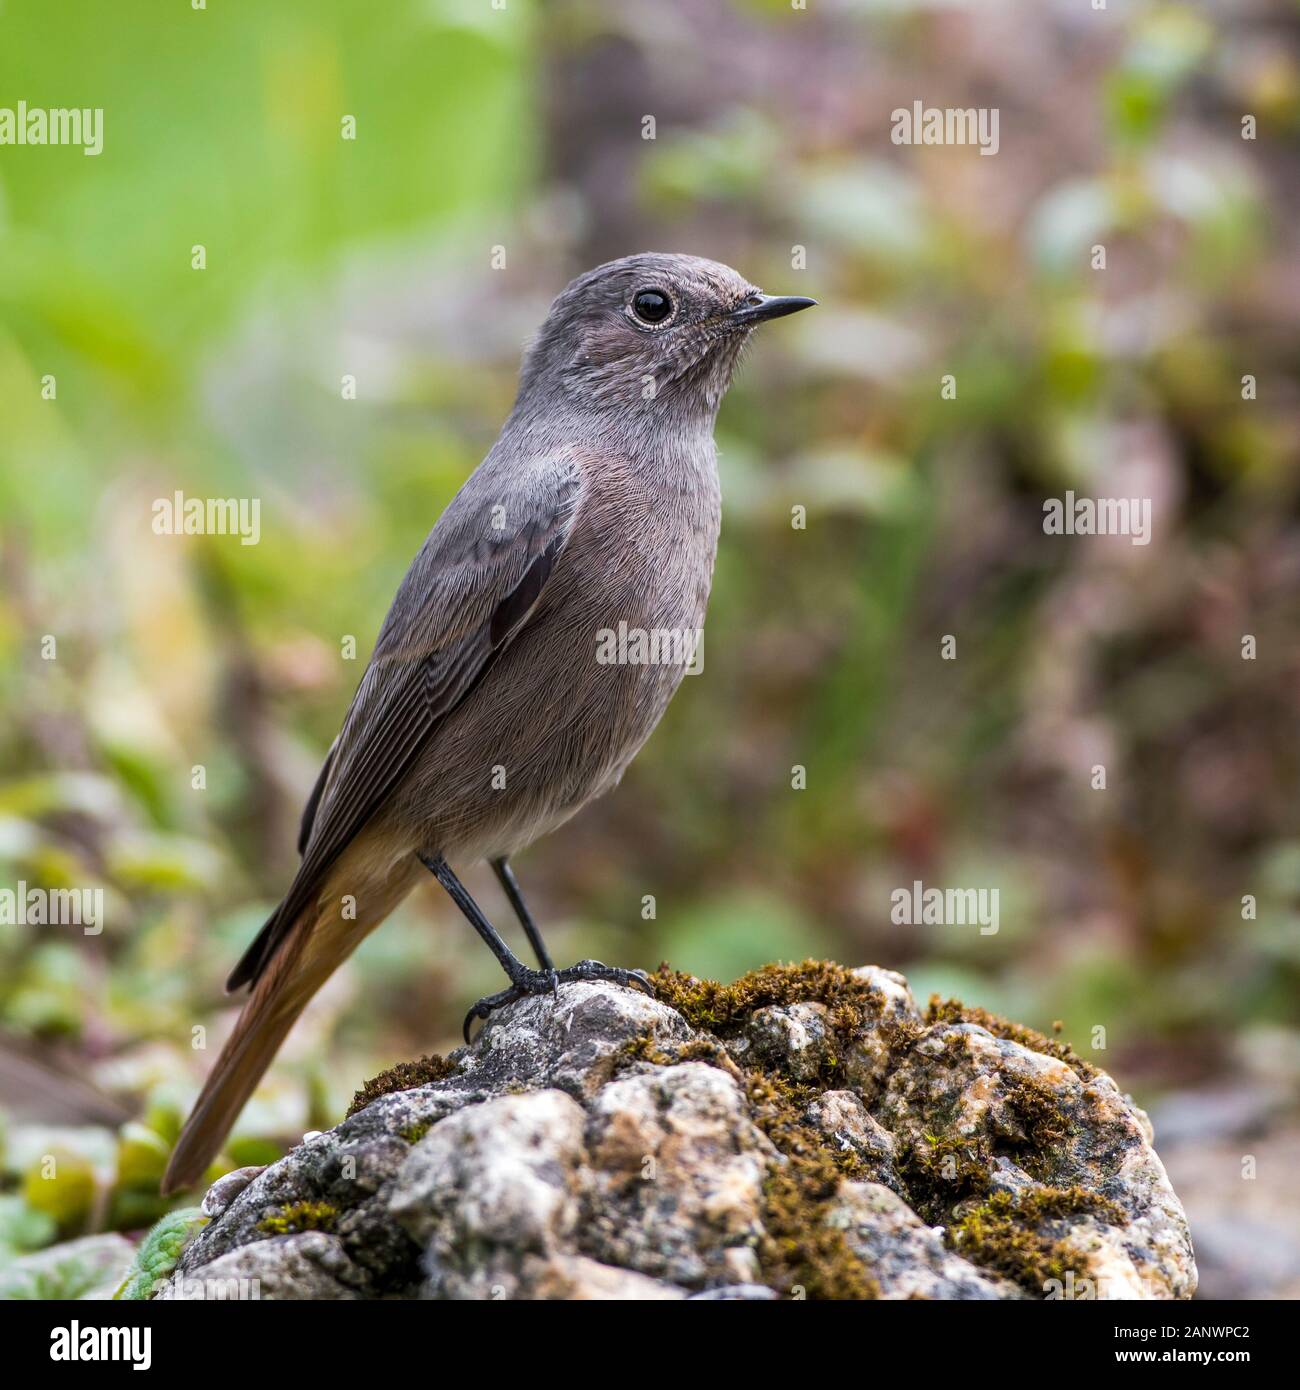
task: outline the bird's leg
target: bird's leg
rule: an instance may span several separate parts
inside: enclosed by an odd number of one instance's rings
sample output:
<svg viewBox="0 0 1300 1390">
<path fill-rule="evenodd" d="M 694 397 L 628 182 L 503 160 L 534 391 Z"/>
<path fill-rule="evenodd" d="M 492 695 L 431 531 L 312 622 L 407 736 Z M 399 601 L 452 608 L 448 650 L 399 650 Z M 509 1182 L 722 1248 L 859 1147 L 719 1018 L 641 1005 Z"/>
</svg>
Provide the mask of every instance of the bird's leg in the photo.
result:
<svg viewBox="0 0 1300 1390">
<path fill-rule="evenodd" d="M 488 920 L 441 856 L 419 853 L 417 857 L 438 880 L 497 958 L 511 982 L 510 987 L 493 995 L 482 998 L 471 1007 L 464 1020 L 463 1033 L 468 1043 L 470 1026 L 475 1018 L 485 1019 L 497 1009 L 528 995 L 555 991 L 559 984 L 581 981 L 606 980 L 626 986 L 635 986 L 653 996 L 654 989 L 647 975 L 641 971 L 607 966 L 597 961 L 585 960 L 558 972 L 554 968 L 531 970 L 518 959 Z"/>
<path fill-rule="evenodd" d="M 418 857 L 424 866 L 434 875 L 498 960 L 514 987 L 524 992 L 537 992 L 554 989 L 556 981 L 553 967 L 539 971 L 532 971 L 517 958 L 452 871 L 442 856 L 418 853 Z"/>
<path fill-rule="evenodd" d="M 493 869 L 506 894 L 542 969 L 546 971 L 554 971 L 553 963 L 540 932 L 527 907 L 514 874 L 505 855 L 490 861 Z"/>
<path fill-rule="evenodd" d="M 540 933 L 525 903 L 520 888 L 505 855 L 490 862 L 515 911 L 543 971 L 554 971 L 553 963 Z M 653 995 L 653 985 L 645 972 L 608 966 L 596 961 L 585 960 L 556 973 L 557 983 L 564 983 L 585 980 L 607 980 L 627 986 L 635 986 Z M 491 1003 L 487 999 L 480 1004 Z"/>
</svg>

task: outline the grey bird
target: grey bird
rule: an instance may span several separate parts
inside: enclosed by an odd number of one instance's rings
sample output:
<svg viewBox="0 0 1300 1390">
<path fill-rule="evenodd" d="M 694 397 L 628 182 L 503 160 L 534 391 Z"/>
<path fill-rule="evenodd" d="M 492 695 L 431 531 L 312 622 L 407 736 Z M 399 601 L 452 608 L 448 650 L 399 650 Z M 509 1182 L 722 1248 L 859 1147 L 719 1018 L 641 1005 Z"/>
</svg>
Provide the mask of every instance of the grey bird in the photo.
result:
<svg viewBox="0 0 1300 1390">
<path fill-rule="evenodd" d="M 756 324 L 810 307 L 813 299 L 766 295 L 726 265 L 685 255 L 641 254 L 607 263 L 577 278 L 559 295 L 525 355 L 517 399 L 496 443 L 440 516 L 400 585 L 354 699 L 305 807 L 299 841 L 301 863 L 288 892 L 230 975 L 226 989 L 252 988 L 175 1147 L 161 1187 L 168 1194 L 199 1180 L 304 1006 L 330 975 L 409 892 L 425 870 L 433 873 L 501 963 L 509 985 L 473 1006 L 464 1027 L 514 999 L 574 980 L 606 979 L 653 990 L 645 974 L 586 961 L 557 972 L 510 869 L 509 858 L 615 785 L 660 718 L 691 660 L 687 642 L 663 643 L 655 661 L 600 660 L 602 632 L 693 634 L 702 628 L 721 521 L 713 425 L 743 348 Z M 449 867 L 485 858 L 492 864 L 539 963 L 533 970 L 515 956 Z"/>
</svg>

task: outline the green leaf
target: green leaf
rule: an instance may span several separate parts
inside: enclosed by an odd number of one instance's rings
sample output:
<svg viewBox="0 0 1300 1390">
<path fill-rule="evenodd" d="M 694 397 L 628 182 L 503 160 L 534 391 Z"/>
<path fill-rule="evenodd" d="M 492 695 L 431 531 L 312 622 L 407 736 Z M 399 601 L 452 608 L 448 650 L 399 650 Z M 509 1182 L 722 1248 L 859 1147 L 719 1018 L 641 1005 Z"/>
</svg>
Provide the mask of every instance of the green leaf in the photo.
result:
<svg viewBox="0 0 1300 1390">
<path fill-rule="evenodd" d="M 166 1215 L 154 1225 L 141 1242 L 126 1278 L 114 1295 L 115 1299 L 126 1301 L 142 1301 L 151 1298 L 157 1281 L 164 1281 L 170 1277 L 186 1245 L 209 1220 L 199 1208 L 181 1208 Z"/>
</svg>

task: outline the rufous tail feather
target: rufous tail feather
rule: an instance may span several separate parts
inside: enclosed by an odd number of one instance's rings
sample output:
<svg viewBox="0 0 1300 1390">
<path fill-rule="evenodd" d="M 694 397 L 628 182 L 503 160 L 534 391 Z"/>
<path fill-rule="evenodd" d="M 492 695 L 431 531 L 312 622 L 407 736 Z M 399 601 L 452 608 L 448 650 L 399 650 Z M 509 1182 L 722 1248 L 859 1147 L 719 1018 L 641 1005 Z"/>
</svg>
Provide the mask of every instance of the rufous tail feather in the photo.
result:
<svg viewBox="0 0 1300 1390">
<path fill-rule="evenodd" d="M 303 1009 L 337 962 L 325 970 L 309 968 L 303 950 L 311 925 L 301 918 L 252 990 L 231 1035 L 221 1051 L 186 1122 L 170 1158 L 161 1186 L 163 1196 L 194 1186 L 218 1154 L 235 1121 Z"/>
</svg>

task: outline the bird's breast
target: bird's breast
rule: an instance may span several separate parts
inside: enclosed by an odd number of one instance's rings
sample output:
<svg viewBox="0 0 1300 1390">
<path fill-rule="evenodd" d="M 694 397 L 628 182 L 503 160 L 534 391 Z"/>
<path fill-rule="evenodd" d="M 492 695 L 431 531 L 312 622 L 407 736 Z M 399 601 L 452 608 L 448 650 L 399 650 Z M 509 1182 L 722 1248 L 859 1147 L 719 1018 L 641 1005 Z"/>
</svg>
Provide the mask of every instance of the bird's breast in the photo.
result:
<svg viewBox="0 0 1300 1390">
<path fill-rule="evenodd" d="M 474 699 L 461 706 L 438 737 L 440 770 L 412 790 L 430 816 L 447 827 L 438 842 L 473 853 L 511 853 L 562 822 L 587 802 L 613 786 L 654 729 L 684 677 L 702 667 L 702 633 L 718 536 L 720 512 L 716 487 L 654 489 L 642 479 L 613 471 L 595 482 L 531 617 L 489 670 Z"/>
</svg>

